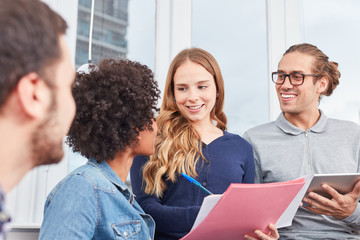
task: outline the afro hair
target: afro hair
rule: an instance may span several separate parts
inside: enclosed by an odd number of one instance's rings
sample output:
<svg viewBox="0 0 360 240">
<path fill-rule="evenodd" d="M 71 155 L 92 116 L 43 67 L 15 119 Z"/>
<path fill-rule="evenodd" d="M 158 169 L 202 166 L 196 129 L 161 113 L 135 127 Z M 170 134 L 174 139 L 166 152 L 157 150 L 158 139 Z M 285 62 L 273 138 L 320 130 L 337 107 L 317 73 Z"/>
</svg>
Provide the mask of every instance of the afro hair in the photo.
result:
<svg viewBox="0 0 360 240">
<path fill-rule="evenodd" d="M 93 158 L 99 162 L 113 159 L 116 153 L 123 151 L 137 140 L 140 131 L 147 129 L 152 130 L 152 122 L 158 109 L 156 106 L 160 93 L 157 83 L 151 70 L 146 66 L 139 63 L 128 60 L 103 59 L 97 67 L 93 66 L 89 73 L 77 73 L 75 82 L 73 88 L 73 93 L 76 104 L 76 114 L 68 135 L 67 142 L 74 152 L 80 152 L 85 158 Z"/>
</svg>

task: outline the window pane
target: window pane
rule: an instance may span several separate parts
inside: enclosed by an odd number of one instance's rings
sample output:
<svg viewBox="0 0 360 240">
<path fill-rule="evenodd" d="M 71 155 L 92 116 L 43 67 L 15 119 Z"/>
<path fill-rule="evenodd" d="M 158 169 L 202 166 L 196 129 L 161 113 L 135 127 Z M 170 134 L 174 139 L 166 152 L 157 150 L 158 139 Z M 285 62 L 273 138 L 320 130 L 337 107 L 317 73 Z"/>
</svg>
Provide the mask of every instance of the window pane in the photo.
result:
<svg viewBox="0 0 360 240">
<path fill-rule="evenodd" d="M 127 57 L 131 60 L 137 61 L 148 66 L 152 70 L 154 71 L 155 61 L 155 0 L 129 0 L 129 23 L 127 35 L 128 43 L 128 53 Z"/>
<path fill-rule="evenodd" d="M 118 58 L 125 58 L 127 53 L 127 43 L 126 36 L 128 21 L 128 0 L 100 0 L 95 1 L 92 43 L 92 63 L 98 63 L 103 58 L 107 57 Z M 78 15 L 78 22 L 76 54 L 76 68 L 88 61 L 89 36 L 91 9 L 91 0 L 79 0 Z"/>
<path fill-rule="evenodd" d="M 360 6 L 360 1 L 354 0 L 349 0 L 345 1 L 339 0 L 319 0 L 315 1 L 309 0 L 303 0 L 304 22 L 304 41 L 315 45 L 327 55 L 329 56 L 329 60 L 339 63 L 339 69 L 341 73 L 340 83 L 333 93 L 330 97 L 325 97 L 321 100 L 320 107 L 328 116 L 341 119 L 351 120 L 357 122 L 359 121 L 360 98 L 358 91 L 360 88 L 360 82 L 358 78 L 358 74 L 360 63 L 360 48 L 359 44 L 360 40 L 360 16 L 359 12 Z"/>
<path fill-rule="evenodd" d="M 228 118 L 228 128 L 230 132 L 241 134 L 251 127 L 267 122 L 269 118 L 268 101 L 268 88 L 271 81 L 270 76 L 267 76 L 267 47 L 266 24 L 266 2 L 262 0 L 246 0 L 242 1 L 234 0 L 225 0 L 220 2 L 216 0 L 195 0 L 193 3 L 192 36 L 192 45 L 209 51 L 218 61 L 225 81 L 225 113 Z"/>
<path fill-rule="evenodd" d="M 92 44 L 92 62 L 97 63 L 103 58 L 127 58 L 131 60 L 137 61 L 148 66 L 153 70 L 155 58 L 155 0 L 138 0 L 134 1 L 124 0 L 95 0 L 94 20 Z M 91 0 L 79 0 L 76 57 L 76 68 L 88 62 L 89 33 L 90 26 Z M 69 172 L 88 161 L 78 153 L 73 153 L 71 148 L 69 151 Z"/>
</svg>

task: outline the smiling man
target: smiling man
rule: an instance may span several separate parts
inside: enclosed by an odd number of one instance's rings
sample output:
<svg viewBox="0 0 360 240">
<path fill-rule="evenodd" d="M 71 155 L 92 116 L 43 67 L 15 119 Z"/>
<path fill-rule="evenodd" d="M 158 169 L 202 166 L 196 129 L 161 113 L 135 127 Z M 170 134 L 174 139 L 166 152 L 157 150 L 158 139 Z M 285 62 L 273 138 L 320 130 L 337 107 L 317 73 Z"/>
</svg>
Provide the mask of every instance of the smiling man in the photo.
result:
<svg viewBox="0 0 360 240">
<path fill-rule="evenodd" d="M 320 100 L 323 95 L 330 96 L 339 83 L 340 74 L 337 63 L 329 61 L 327 56 L 315 46 L 308 44 L 299 44 L 291 47 L 286 51 L 279 63 L 277 72 L 272 73 L 272 80 L 275 85 L 282 112 L 275 121 L 254 128 L 247 131 L 244 136 L 253 146 L 256 167 L 255 182 L 264 183 L 285 181 L 294 179 L 312 173 L 353 173 L 360 172 L 360 126 L 352 122 L 327 118 L 325 114 L 318 108 Z M 330 200 L 314 193 L 312 197 L 303 199 L 311 206 L 299 208 L 291 227 L 279 229 L 280 239 L 360 239 L 360 207 L 357 200 L 360 194 L 360 182 L 358 182 L 351 193 L 343 195 L 326 185 L 323 186 L 333 198 Z"/>
<path fill-rule="evenodd" d="M 2 230 L 2 224 L 8 220 L 2 211 L 4 194 L 10 191 L 22 178 L 28 171 L 37 166 L 59 162 L 63 156 L 62 139 L 67 134 L 75 113 L 75 104 L 72 95 L 72 85 L 74 80 L 75 72 L 64 38 L 67 25 L 65 21 L 45 4 L 37 0 L 0 0 L 0 113 L 0 234 Z"/>
</svg>

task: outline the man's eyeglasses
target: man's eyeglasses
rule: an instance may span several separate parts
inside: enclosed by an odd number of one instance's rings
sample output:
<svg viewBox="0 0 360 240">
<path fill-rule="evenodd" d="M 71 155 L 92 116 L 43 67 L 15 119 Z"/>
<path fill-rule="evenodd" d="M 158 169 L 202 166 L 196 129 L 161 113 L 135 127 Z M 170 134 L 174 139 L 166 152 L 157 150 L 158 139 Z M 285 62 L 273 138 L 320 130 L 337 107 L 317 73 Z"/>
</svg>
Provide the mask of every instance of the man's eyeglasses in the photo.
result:
<svg viewBox="0 0 360 240">
<path fill-rule="evenodd" d="M 302 85 L 304 81 L 305 77 L 305 76 L 309 76 L 320 77 L 321 75 L 314 74 L 310 74 L 294 73 L 287 74 L 280 72 L 273 72 L 272 75 L 272 81 L 276 84 L 283 84 L 285 81 L 286 77 L 289 77 L 289 80 L 291 84 L 295 86 Z"/>
</svg>

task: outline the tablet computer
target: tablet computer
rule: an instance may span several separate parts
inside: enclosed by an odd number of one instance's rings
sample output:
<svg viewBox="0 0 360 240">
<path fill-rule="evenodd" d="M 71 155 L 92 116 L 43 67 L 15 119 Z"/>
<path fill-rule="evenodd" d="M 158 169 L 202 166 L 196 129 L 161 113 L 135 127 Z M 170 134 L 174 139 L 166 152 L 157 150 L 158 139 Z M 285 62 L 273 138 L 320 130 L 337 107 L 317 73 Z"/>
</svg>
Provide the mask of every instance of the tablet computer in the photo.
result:
<svg viewBox="0 0 360 240">
<path fill-rule="evenodd" d="M 327 184 L 339 192 L 339 193 L 344 194 L 351 192 L 353 188 L 358 181 L 360 181 L 360 173 L 339 173 L 335 174 L 315 174 L 308 188 L 307 193 L 311 191 L 312 191 L 330 199 L 332 198 L 331 195 L 326 192 L 321 186 L 321 185 L 325 183 Z"/>
</svg>

